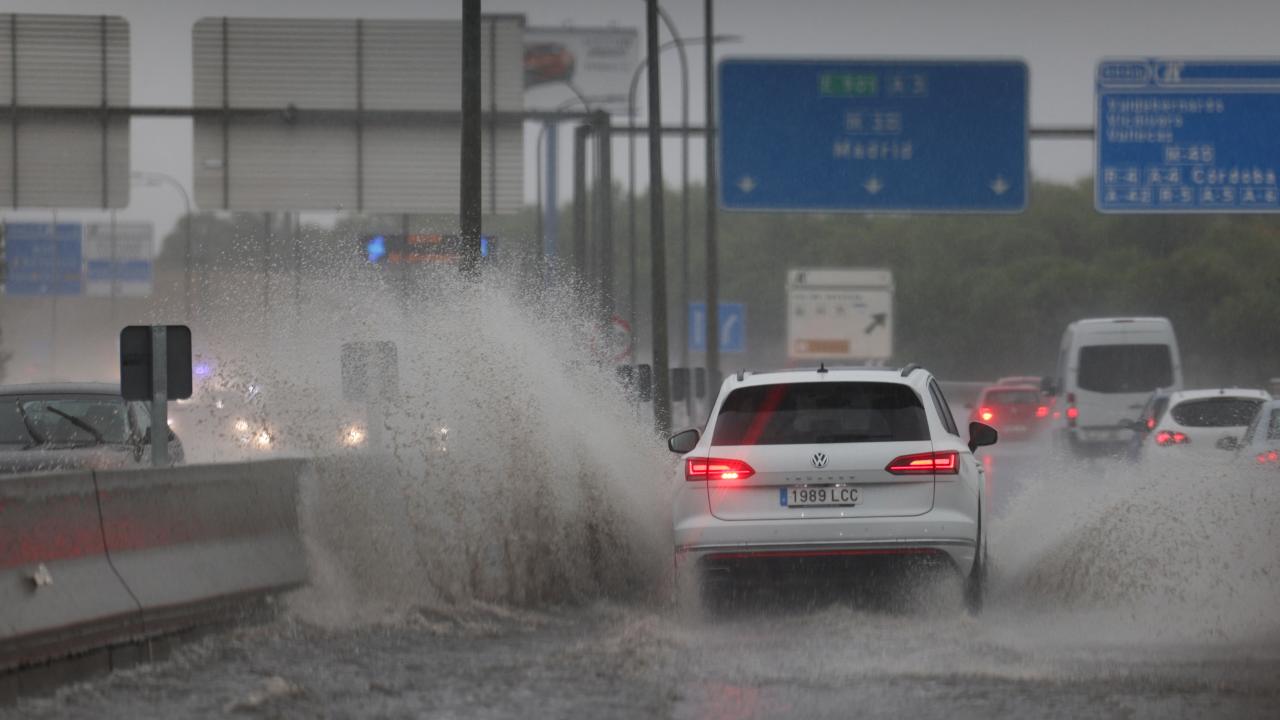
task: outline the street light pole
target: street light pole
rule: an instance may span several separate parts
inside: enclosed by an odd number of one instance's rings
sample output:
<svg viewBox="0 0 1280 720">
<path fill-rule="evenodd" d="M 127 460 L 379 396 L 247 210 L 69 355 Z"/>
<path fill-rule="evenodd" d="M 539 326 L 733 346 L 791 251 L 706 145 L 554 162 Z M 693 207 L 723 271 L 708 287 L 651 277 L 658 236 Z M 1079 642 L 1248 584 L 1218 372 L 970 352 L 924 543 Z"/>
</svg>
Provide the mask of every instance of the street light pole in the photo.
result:
<svg viewBox="0 0 1280 720">
<path fill-rule="evenodd" d="M 719 392 L 720 362 L 719 344 L 717 215 L 718 199 L 715 154 L 716 141 L 714 48 L 710 40 L 713 36 L 713 0 L 704 0 L 704 33 L 708 41 L 704 48 L 705 72 L 705 173 L 706 177 L 705 226 L 705 245 L 706 259 L 705 266 L 706 304 L 706 361 L 708 377 L 708 396 L 713 397 Z"/>
<path fill-rule="evenodd" d="M 191 288 L 192 284 L 192 228 L 193 220 L 190 196 L 181 183 L 175 178 L 165 173 L 153 171 L 135 171 L 131 176 L 148 184 L 167 184 L 176 189 L 183 199 L 185 211 L 184 223 L 184 316 L 187 322 L 192 322 L 192 313 Z M 113 275 L 116 270 L 113 266 Z"/>
<path fill-rule="evenodd" d="M 646 30 L 648 73 L 648 108 L 650 171 L 650 221 L 652 304 L 652 331 L 655 428 L 661 434 L 666 434 L 670 427 L 670 384 L 667 327 L 666 266 L 663 203 L 663 184 L 661 145 L 661 92 L 659 62 L 658 23 L 658 0 L 646 0 Z"/>
</svg>

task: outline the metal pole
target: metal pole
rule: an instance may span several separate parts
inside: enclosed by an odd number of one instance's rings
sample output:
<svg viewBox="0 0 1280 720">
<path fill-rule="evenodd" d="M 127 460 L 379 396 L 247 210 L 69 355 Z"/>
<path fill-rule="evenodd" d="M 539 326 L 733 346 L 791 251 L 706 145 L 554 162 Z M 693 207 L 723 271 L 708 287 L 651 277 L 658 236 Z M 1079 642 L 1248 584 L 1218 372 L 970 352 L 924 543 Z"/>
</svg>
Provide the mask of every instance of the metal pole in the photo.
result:
<svg viewBox="0 0 1280 720">
<path fill-rule="evenodd" d="M 545 218 L 544 261 L 547 273 L 546 280 L 550 280 L 551 265 L 556 259 L 558 251 L 559 213 L 558 190 L 559 186 L 558 173 L 558 141 L 559 129 L 557 123 L 553 122 L 549 126 L 546 140 L 545 193 Z"/>
<path fill-rule="evenodd" d="M 574 267 L 578 281 L 585 281 L 587 272 L 586 253 L 587 244 L 586 231 L 587 212 L 586 201 L 586 142 L 590 132 L 590 125 L 575 126 L 574 135 L 573 161 L 574 229 L 573 233 L 574 249 Z"/>
<path fill-rule="evenodd" d="M 680 367 L 689 368 L 688 325 L 689 278 L 688 268 L 690 259 L 689 236 L 689 87 L 687 55 L 684 40 L 667 12 L 660 5 L 658 11 L 672 38 L 670 42 L 676 47 L 681 69 L 681 220 L 679 241 L 681 254 L 679 299 L 677 312 L 680 318 L 681 333 L 677 343 L 680 349 Z M 690 421 L 694 418 L 694 402 L 691 394 L 686 393 L 685 407 Z M 705 42 L 710 45 L 714 40 L 708 37 Z"/>
<path fill-rule="evenodd" d="M 716 169 L 715 106 L 715 72 L 713 34 L 713 0 L 704 0 L 704 30 L 706 41 L 704 45 L 705 71 L 705 174 L 706 178 L 705 223 L 706 260 L 705 264 L 706 308 L 706 361 L 708 376 L 708 397 L 712 398 L 719 392 L 720 364 L 719 344 L 717 214 L 718 199 Z"/>
<path fill-rule="evenodd" d="M 661 95 L 658 32 L 658 0 L 646 0 L 646 31 L 648 63 L 648 94 L 650 177 L 650 236 L 652 260 L 652 328 L 654 391 L 654 414 L 656 430 L 664 435 L 670 429 L 670 383 L 667 327 L 666 266 L 664 224 L 661 126 Z"/>
<path fill-rule="evenodd" d="M 152 391 L 151 414 L 151 458 L 153 467 L 164 467 L 169 464 L 168 449 L 167 396 L 167 341 L 166 325 L 153 325 L 151 329 L 152 333 Z"/>
<path fill-rule="evenodd" d="M 637 249 L 637 233 L 636 167 L 635 118 L 634 103 L 636 86 L 642 64 L 633 74 L 629 95 L 628 112 L 628 246 L 628 319 L 632 332 L 631 338 L 632 364 L 636 363 L 635 349 L 638 344 L 637 300 L 638 296 L 637 287 L 638 278 L 637 265 L 638 258 Z"/>
<path fill-rule="evenodd" d="M 462 97 L 461 157 L 460 178 L 460 229 L 463 240 L 463 249 L 458 268 L 465 276 L 474 277 L 478 274 L 480 254 L 480 239 L 482 231 L 482 202 L 481 63 L 481 0 L 462 0 L 462 61 L 461 65 Z"/>
<path fill-rule="evenodd" d="M 597 237 L 600 259 L 599 300 L 604 322 L 610 323 L 615 309 L 614 294 L 613 212 L 612 181 L 612 136 L 609 115 L 601 111 L 596 117 L 597 141 L 597 163 L 598 173 L 595 190 L 598 211 L 597 218 L 598 224 Z"/>
</svg>

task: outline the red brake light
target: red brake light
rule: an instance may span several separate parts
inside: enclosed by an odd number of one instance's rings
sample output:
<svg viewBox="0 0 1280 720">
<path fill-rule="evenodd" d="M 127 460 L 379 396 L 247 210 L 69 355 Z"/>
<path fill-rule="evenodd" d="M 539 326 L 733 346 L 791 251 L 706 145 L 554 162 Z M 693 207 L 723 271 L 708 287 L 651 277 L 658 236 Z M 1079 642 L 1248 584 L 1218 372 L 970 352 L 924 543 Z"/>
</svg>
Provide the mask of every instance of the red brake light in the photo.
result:
<svg viewBox="0 0 1280 720">
<path fill-rule="evenodd" d="M 1076 406 L 1072 405 L 1066 409 L 1066 417 L 1071 420 L 1077 419 L 1079 415 L 1079 411 Z"/>
<path fill-rule="evenodd" d="M 1267 452 L 1258 454 L 1256 459 L 1259 464 L 1280 463 L 1280 451 L 1274 450 Z"/>
<path fill-rule="evenodd" d="M 1155 437 L 1156 443 L 1160 446 L 1180 445 L 1189 443 L 1189 439 L 1183 432 L 1162 430 L 1157 432 Z"/>
<path fill-rule="evenodd" d="M 993 411 L 989 408 L 985 407 L 980 408 L 979 416 L 983 422 L 989 422 L 993 419 L 994 415 Z"/>
<path fill-rule="evenodd" d="M 1155 428 L 1156 422 L 1155 418 L 1151 417 L 1146 420 L 1146 426 L 1149 431 Z"/>
<path fill-rule="evenodd" d="M 1038 418 L 1045 418 L 1048 416 L 1049 410 L 1048 406 L 1042 405 L 1037 407 L 1035 415 Z"/>
<path fill-rule="evenodd" d="M 708 480 L 729 481 L 738 481 L 747 479 L 755 474 L 754 469 L 744 461 L 734 459 L 712 458 L 691 458 L 686 461 L 685 475 L 687 481 L 704 481 Z"/>
<path fill-rule="evenodd" d="M 954 451 L 940 451 L 902 456 L 895 459 L 886 466 L 885 470 L 891 474 L 900 475 L 933 474 L 958 474 L 958 453 Z"/>
</svg>

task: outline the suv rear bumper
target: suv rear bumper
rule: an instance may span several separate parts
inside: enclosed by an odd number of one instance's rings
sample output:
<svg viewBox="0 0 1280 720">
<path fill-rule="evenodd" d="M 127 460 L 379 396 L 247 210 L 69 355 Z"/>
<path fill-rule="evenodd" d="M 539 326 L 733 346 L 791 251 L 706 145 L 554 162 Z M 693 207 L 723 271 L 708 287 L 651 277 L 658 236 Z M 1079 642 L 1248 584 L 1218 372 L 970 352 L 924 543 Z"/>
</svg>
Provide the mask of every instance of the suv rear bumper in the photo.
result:
<svg viewBox="0 0 1280 720">
<path fill-rule="evenodd" d="M 920 516 L 789 520 L 723 521 L 704 512 L 680 518 L 674 528 L 676 565 L 733 560 L 839 557 L 922 559 L 944 555 L 961 573 L 968 573 L 974 561 L 978 528 L 976 518 L 959 511 L 936 507 Z"/>
</svg>

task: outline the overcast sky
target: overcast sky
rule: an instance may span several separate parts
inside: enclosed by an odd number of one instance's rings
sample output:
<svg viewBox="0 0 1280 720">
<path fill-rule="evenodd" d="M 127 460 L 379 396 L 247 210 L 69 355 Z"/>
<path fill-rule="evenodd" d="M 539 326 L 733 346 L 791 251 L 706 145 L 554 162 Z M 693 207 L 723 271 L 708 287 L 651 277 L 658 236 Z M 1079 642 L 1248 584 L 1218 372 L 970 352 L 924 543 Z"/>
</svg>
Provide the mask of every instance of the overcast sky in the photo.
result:
<svg viewBox="0 0 1280 720">
<path fill-rule="evenodd" d="M 1280 0 L 791 0 L 719 0 L 716 7 L 716 32 L 741 35 L 743 41 L 720 50 L 719 55 L 857 56 L 993 56 L 1025 58 L 1030 67 L 1032 124 L 1088 125 L 1092 123 L 1094 66 L 1100 57 L 1120 55 L 1275 56 L 1280 53 Z M 186 105 L 191 102 L 191 25 L 202 16 L 351 17 L 457 19 L 461 3 L 419 0 L 7 0 L 5 11 L 123 15 L 130 22 L 132 47 L 132 95 L 134 104 Z M 643 2 L 635 0 L 487 0 L 483 11 L 525 14 L 529 25 L 610 25 L 643 28 Z M 169 172 L 190 189 L 192 173 L 191 126 L 190 120 L 135 119 L 132 140 L 133 169 Z M 1032 143 L 1032 172 L 1037 177 L 1069 181 L 1092 173 L 1092 143 L 1080 141 L 1037 141 Z M 159 233 L 165 232 L 182 209 L 173 189 L 134 187 L 131 205 L 120 217 L 155 220 Z M 668 0 L 665 6 L 683 35 L 701 35 L 703 2 Z M 663 64 L 664 118 L 678 120 L 678 66 L 674 53 L 666 53 Z M 695 50 L 691 67 L 692 122 L 702 122 L 702 52 Z M 676 177 L 678 144 L 673 140 L 665 154 L 668 182 Z M 532 141 L 526 147 L 526 196 L 532 199 Z M 694 178 L 701 178 L 701 143 L 695 143 Z M 613 166 L 620 177 L 626 172 L 624 158 Z"/>
</svg>

